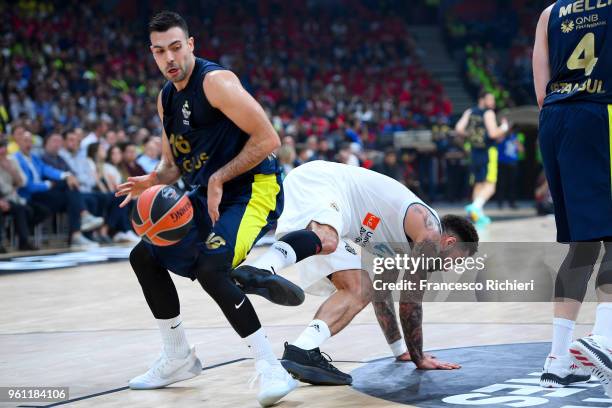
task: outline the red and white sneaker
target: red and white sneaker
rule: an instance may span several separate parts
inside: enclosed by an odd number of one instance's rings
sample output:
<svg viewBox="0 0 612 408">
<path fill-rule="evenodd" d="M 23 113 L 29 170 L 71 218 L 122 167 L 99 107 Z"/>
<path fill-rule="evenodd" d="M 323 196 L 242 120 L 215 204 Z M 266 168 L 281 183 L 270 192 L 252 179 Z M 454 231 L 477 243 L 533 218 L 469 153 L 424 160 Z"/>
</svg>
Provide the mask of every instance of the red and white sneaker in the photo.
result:
<svg viewBox="0 0 612 408">
<path fill-rule="evenodd" d="M 612 347 L 609 342 L 605 337 L 597 335 L 592 335 L 575 340 L 570 346 L 570 354 L 573 361 L 581 366 L 593 375 L 600 380 L 607 396 L 612 398 Z"/>
<path fill-rule="evenodd" d="M 578 365 L 572 362 L 569 355 L 561 356 L 557 356 L 549 355 L 546 360 L 540 378 L 540 386 L 546 388 L 562 388 L 576 383 L 587 382 L 591 377 L 589 372 L 583 369 L 581 365 Z"/>
</svg>

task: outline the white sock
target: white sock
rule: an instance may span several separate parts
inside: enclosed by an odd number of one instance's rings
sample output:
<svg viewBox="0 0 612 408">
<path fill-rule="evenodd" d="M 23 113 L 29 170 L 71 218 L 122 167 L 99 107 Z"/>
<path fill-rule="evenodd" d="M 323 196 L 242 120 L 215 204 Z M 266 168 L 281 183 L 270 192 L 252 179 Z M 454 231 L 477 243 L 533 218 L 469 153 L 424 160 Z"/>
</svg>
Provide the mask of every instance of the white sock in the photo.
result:
<svg viewBox="0 0 612 408">
<path fill-rule="evenodd" d="M 326 340 L 331 337 L 331 334 L 328 325 L 323 321 L 318 319 L 314 319 L 309 325 L 301 334 L 298 338 L 293 344 L 295 346 L 305 350 L 311 350 L 320 346 Z"/>
<path fill-rule="evenodd" d="M 612 303 L 600 303 L 596 310 L 596 317 L 594 326 L 592 332 L 595 335 L 600 335 L 605 337 L 609 340 L 612 340 Z"/>
<path fill-rule="evenodd" d="M 479 209 L 482 209 L 485 203 L 485 200 L 479 197 L 479 198 L 474 199 L 473 203 L 471 204 L 475 207 Z"/>
<path fill-rule="evenodd" d="M 403 354 L 408 351 L 407 348 L 406 344 L 403 338 L 400 338 L 400 339 L 393 343 L 389 344 L 389 346 L 395 358 Z"/>
<path fill-rule="evenodd" d="M 276 241 L 265 253 L 254 261 L 251 265 L 258 268 L 273 271 L 276 273 L 285 268 L 296 263 L 296 253 L 290 245 L 282 241 Z"/>
<path fill-rule="evenodd" d="M 569 354 L 569 347 L 572 341 L 575 322 L 571 320 L 560 318 L 553 318 L 553 334 L 551 350 L 550 354 L 554 356 L 564 356 Z"/>
<path fill-rule="evenodd" d="M 272 349 L 271 345 L 266 336 L 262 327 L 255 332 L 244 339 L 247 345 L 250 349 L 255 359 L 255 363 L 262 360 L 267 362 L 271 365 L 280 365 L 280 363 L 277 359 Z"/>
<path fill-rule="evenodd" d="M 162 339 L 164 352 L 171 358 L 184 358 L 190 353 L 190 346 L 187 340 L 180 315 L 176 317 L 169 319 L 156 319 L 159 327 Z"/>
</svg>

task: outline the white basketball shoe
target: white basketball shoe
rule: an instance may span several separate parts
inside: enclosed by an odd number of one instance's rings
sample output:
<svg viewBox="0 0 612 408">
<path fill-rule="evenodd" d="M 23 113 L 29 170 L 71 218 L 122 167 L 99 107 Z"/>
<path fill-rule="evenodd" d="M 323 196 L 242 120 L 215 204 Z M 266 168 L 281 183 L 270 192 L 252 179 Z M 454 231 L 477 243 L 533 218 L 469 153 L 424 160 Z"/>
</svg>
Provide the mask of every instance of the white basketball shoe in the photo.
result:
<svg viewBox="0 0 612 408">
<path fill-rule="evenodd" d="M 189 355 L 182 359 L 169 358 L 163 351 L 161 355 L 147 372 L 130 380 L 128 384 L 130 389 L 137 390 L 141 390 L 161 388 L 173 383 L 189 379 L 198 376 L 202 371 L 202 365 L 195 353 L 195 347 L 191 347 Z"/>
<path fill-rule="evenodd" d="M 257 396 L 257 400 L 262 407 L 266 407 L 272 405 L 281 399 L 298 386 L 298 384 L 280 364 L 276 365 L 272 365 L 263 359 L 255 363 L 256 373 L 249 383 L 252 388 L 254 384 L 259 379 L 259 392 Z"/>
<path fill-rule="evenodd" d="M 612 398 L 612 346 L 610 341 L 605 337 L 598 335 L 591 335 L 576 340 L 570 346 L 570 350 L 571 356 L 574 361 L 600 380 L 607 396 Z"/>
<path fill-rule="evenodd" d="M 555 356 L 549 355 L 546 360 L 540 379 L 540 386 L 547 388 L 560 388 L 565 387 L 574 383 L 587 382 L 590 378 L 590 373 L 572 361 L 569 355 L 561 356 Z"/>
</svg>

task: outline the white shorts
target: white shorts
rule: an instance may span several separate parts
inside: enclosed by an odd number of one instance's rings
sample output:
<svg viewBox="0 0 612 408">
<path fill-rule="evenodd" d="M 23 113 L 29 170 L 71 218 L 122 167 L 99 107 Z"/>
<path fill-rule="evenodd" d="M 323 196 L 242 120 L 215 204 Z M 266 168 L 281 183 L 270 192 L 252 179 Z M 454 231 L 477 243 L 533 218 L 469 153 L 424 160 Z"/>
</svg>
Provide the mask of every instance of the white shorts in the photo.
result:
<svg viewBox="0 0 612 408">
<path fill-rule="evenodd" d="M 330 275 L 335 272 L 347 270 L 362 270 L 361 261 L 360 247 L 348 240 L 340 239 L 339 244 L 335 252 L 325 255 L 316 255 L 305 259 L 295 265 L 299 278 L 297 284 L 306 292 L 312 295 L 321 296 L 329 296 L 337 290 L 330 279 Z"/>
<path fill-rule="evenodd" d="M 337 271 L 356 269 L 361 269 L 360 247 L 350 241 L 341 237 L 348 234 L 350 222 L 350 210 L 342 197 L 338 195 L 333 184 L 321 179 L 320 174 L 305 172 L 290 172 L 283 182 L 284 196 L 284 209 L 278 221 L 275 236 L 278 239 L 290 232 L 296 231 L 306 228 L 311 221 L 332 226 L 341 238 L 335 252 L 327 255 L 318 255 L 310 257 L 300 262 L 295 265 L 299 275 L 298 285 L 305 291 L 312 295 L 328 296 L 336 290 L 328 276 Z"/>
</svg>

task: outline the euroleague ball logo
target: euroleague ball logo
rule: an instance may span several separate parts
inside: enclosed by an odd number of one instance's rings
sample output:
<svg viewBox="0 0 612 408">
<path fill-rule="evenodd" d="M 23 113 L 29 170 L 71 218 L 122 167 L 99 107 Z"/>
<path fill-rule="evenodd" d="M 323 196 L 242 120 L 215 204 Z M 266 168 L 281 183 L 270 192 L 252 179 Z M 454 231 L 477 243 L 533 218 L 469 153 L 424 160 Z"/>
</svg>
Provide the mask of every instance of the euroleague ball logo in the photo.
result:
<svg viewBox="0 0 612 408">
<path fill-rule="evenodd" d="M 174 200 L 178 199 L 179 195 L 173 187 L 169 186 L 167 187 L 166 187 L 162 190 L 161 194 L 164 199 L 170 199 Z"/>
</svg>

